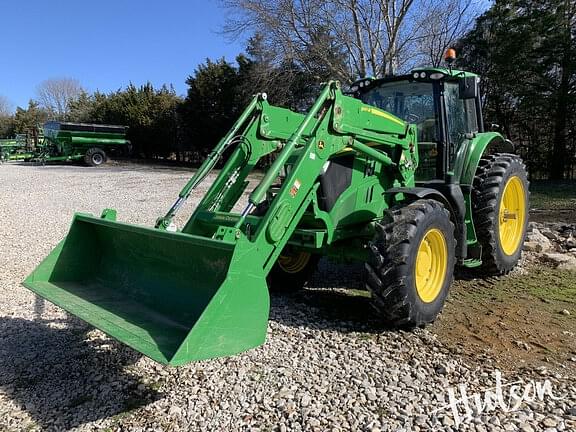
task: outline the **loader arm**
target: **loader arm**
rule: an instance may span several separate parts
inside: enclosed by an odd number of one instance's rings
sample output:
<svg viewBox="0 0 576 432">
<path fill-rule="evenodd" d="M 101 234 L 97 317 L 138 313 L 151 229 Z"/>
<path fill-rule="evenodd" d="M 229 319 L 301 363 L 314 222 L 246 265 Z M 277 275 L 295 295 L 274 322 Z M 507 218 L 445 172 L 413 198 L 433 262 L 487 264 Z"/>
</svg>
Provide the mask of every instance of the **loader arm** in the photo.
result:
<svg viewBox="0 0 576 432">
<path fill-rule="evenodd" d="M 306 116 L 270 106 L 264 100 L 253 113 L 254 117 L 248 117 L 242 135 L 243 139 L 181 232 L 232 241 L 243 237 L 256 246 L 259 256 L 254 258 L 266 275 L 300 223 L 304 213 L 311 207 L 318 207 L 316 192 L 319 186 L 318 180 L 326 163 L 332 158 L 347 152 L 354 152 L 377 161 L 383 168 L 382 183 L 414 186 L 413 172 L 418 163 L 415 128 L 396 117 L 342 94 L 338 82 L 329 82 Z M 229 211 L 238 201 L 248 185 L 247 177 L 262 158 L 274 152 L 278 153 L 272 165 L 251 193 L 240 214 Z M 290 171 L 282 180 L 264 214 L 254 215 L 254 209 L 270 195 L 270 189 L 288 165 Z M 293 133 L 286 140 L 287 132 L 292 129 Z M 381 198 L 382 209 L 388 206 Z M 327 238 L 331 238 L 333 233 L 328 233 Z"/>
</svg>

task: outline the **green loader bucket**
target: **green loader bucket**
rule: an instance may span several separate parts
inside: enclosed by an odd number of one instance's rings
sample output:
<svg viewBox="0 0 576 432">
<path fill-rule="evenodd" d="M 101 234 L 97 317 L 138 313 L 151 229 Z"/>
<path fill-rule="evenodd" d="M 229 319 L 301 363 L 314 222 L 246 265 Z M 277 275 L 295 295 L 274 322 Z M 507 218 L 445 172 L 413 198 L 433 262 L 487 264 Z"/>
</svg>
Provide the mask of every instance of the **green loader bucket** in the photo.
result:
<svg viewBox="0 0 576 432">
<path fill-rule="evenodd" d="M 242 262 L 242 257 L 251 254 L 239 253 L 237 244 L 184 234 L 156 230 L 78 214 L 74 220 L 68 235 L 23 283 L 29 289 L 152 359 L 163 364 L 180 365 L 191 361 L 235 354 L 262 344 L 265 340 L 269 308 L 269 298 L 264 275 L 251 274 Z"/>
</svg>

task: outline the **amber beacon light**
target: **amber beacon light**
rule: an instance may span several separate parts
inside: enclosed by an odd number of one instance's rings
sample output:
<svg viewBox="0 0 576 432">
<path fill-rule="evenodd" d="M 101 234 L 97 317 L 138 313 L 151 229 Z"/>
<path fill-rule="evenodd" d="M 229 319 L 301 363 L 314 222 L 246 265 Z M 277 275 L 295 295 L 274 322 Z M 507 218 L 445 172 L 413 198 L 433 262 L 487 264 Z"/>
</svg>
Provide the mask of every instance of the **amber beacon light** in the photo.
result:
<svg viewBox="0 0 576 432">
<path fill-rule="evenodd" d="M 452 48 L 450 48 L 446 50 L 446 52 L 444 58 L 447 63 L 451 64 L 455 61 L 456 57 L 456 50 Z"/>
</svg>

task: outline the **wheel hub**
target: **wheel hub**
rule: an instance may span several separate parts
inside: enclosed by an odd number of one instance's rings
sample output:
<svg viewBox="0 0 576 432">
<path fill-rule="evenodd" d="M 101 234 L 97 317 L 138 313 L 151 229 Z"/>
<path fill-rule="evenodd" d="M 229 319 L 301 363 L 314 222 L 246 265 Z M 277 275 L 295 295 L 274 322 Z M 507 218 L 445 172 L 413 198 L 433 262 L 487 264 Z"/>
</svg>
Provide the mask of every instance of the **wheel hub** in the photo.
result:
<svg viewBox="0 0 576 432">
<path fill-rule="evenodd" d="M 499 212 L 499 239 L 501 247 L 504 253 L 509 256 L 517 252 L 523 236 L 525 218 L 526 216 L 526 203 L 524 186 L 519 177 L 513 176 L 507 182 L 501 197 Z"/>
<path fill-rule="evenodd" d="M 437 298 L 441 291 L 445 281 L 448 262 L 448 253 L 447 244 L 444 235 L 440 230 L 433 228 L 426 232 L 419 246 L 416 258 L 415 275 L 416 290 L 421 300 L 426 303 L 431 303 Z"/>
<path fill-rule="evenodd" d="M 94 154 L 92 158 L 94 163 L 97 164 L 103 163 L 102 162 L 102 156 L 99 154 Z"/>
<path fill-rule="evenodd" d="M 278 265 L 284 272 L 293 274 L 294 273 L 298 273 L 304 269 L 308 263 L 311 257 L 311 253 L 301 251 L 294 254 L 288 255 L 280 255 L 278 259 Z"/>
</svg>

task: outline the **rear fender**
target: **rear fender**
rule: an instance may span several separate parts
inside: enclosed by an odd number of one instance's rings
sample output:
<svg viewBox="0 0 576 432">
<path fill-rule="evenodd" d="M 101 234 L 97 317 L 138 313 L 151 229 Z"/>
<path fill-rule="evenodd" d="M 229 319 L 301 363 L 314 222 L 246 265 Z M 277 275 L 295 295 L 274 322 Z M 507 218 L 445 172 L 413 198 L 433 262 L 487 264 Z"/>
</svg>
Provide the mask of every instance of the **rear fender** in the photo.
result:
<svg viewBox="0 0 576 432">
<path fill-rule="evenodd" d="M 483 155 L 499 152 L 505 152 L 509 153 L 514 152 L 514 147 L 511 141 L 504 138 L 500 133 L 494 132 L 477 133 L 474 138 L 466 141 L 457 155 L 454 168 L 455 176 L 454 181 L 459 184 L 472 186 L 474 178 L 479 162 Z"/>
<path fill-rule="evenodd" d="M 468 139 L 464 142 L 459 150 L 455 161 L 453 182 L 460 185 L 464 195 L 465 205 L 466 210 L 465 217 L 465 229 L 466 237 L 464 242 L 467 246 L 467 255 L 472 256 L 480 256 L 480 251 L 473 219 L 472 208 L 472 188 L 477 169 L 481 158 L 485 155 L 500 152 L 514 152 L 514 147 L 512 142 L 504 138 L 500 133 L 494 132 L 477 133 L 473 138 Z"/>
</svg>

